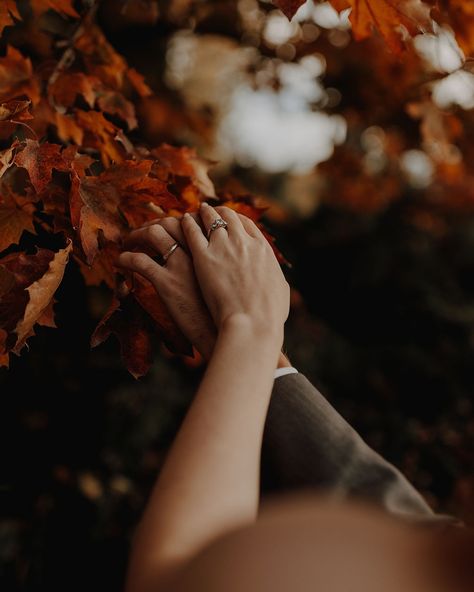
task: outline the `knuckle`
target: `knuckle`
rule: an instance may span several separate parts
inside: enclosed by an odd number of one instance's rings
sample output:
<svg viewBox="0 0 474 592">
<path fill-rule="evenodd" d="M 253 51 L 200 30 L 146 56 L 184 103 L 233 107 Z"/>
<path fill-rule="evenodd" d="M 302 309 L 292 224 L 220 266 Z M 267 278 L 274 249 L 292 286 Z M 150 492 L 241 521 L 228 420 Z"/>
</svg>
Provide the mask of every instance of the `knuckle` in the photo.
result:
<svg viewBox="0 0 474 592">
<path fill-rule="evenodd" d="M 155 269 L 155 265 L 156 265 L 150 257 L 144 253 L 131 253 L 131 263 L 134 268 L 140 271 L 143 275 L 150 276 L 154 274 Z"/>
<path fill-rule="evenodd" d="M 150 239 L 156 239 L 162 237 L 163 235 L 164 230 L 160 224 L 155 224 L 149 227 L 149 235 L 148 235 Z"/>
<path fill-rule="evenodd" d="M 154 227 L 157 225 L 152 225 L 145 227 L 140 231 L 143 239 L 148 242 L 154 237 Z"/>
<path fill-rule="evenodd" d="M 135 252 L 133 252 L 129 254 L 129 260 L 132 265 L 138 268 L 142 268 L 147 265 L 147 261 L 148 257 L 143 253 Z"/>
<path fill-rule="evenodd" d="M 179 223 L 177 219 L 173 217 L 167 217 L 160 220 L 159 225 L 160 226 L 166 230 L 176 228 L 176 227 Z"/>
</svg>

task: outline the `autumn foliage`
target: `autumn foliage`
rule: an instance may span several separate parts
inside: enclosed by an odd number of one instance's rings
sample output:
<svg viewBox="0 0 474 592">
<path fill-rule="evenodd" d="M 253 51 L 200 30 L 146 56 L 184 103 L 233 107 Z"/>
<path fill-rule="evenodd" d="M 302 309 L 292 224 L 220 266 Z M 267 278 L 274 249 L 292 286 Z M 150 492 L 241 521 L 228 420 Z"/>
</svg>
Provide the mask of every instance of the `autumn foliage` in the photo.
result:
<svg viewBox="0 0 474 592">
<path fill-rule="evenodd" d="M 123 277 L 113 266 L 123 240 L 130 230 L 157 218 L 196 210 L 203 199 L 219 200 L 259 220 L 263 210 L 248 195 L 216 192 L 207 172 L 210 165 L 191 148 L 166 144 L 152 145 L 141 137 L 137 113 L 147 101 L 158 99 L 143 77 L 114 49 L 99 26 L 97 17 L 98 3 L 67 0 L 0 0 L 0 30 L 4 52 L 0 58 L 0 333 L 0 365 L 8 365 L 10 354 L 20 354 L 37 324 L 54 327 L 54 295 L 61 282 L 69 258 L 78 264 L 87 285 L 107 285 L 111 292 L 111 306 L 92 336 L 92 346 L 100 343 L 113 333 L 120 341 L 123 360 L 134 377 L 145 374 L 152 360 L 153 338 L 155 334 L 174 352 L 192 356 L 192 349 L 169 316 L 149 284 L 137 277 Z M 470 176 L 461 163 L 447 163 L 443 149 L 462 136 L 458 117 L 435 110 L 427 97 L 409 96 L 416 82 L 423 75 L 419 59 L 414 56 L 411 40 L 416 34 L 433 32 L 436 22 L 453 26 L 460 46 L 468 56 L 474 48 L 474 11 L 469 1 L 419 0 L 330 0 L 338 11 L 349 9 L 354 40 L 383 39 L 390 52 L 371 54 L 373 78 L 397 109 L 402 102 L 409 117 L 421 122 L 423 136 L 437 163 L 440 187 L 447 187 L 464 202 L 474 190 L 468 188 Z M 400 191 L 388 170 L 377 178 L 366 174 L 349 148 L 343 146 L 321 170 L 332 180 L 332 193 L 351 207 L 380 208 L 375 189 L 383 185 L 382 198 L 388 201 Z M 22 240 L 38 233 L 59 237 L 62 247 L 55 251 L 42 248 L 25 250 Z M 364 46 L 347 53 L 345 67 L 361 68 L 368 51 Z M 290 18 L 304 2 L 277 0 L 273 2 Z M 385 99 L 371 89 L 370 96 L 360 97 L 367 110 Z M 341 165 L 352 174 L 350 185 L 338 175 Z M 397 138 L 388 134 L 389 150 L 398 151 Z M 347 117 L 357 127 L 364 109 Z M 386 91 L 395 75 L 397 88 Z M 338 77 L 329 58 L 328 71 Z"/>
<path fill-rule="evenodd" d="M 153 93 L 140 74 L 128 66 L 107 41 L 95 22 L 93 8 L 79 14 L 69 0 L 51 1 L 36 0 L 31 3 L 31 19 L 51 9 L 75 20 L 70 23 L 73 33 L 57 59 L 39 64 L 13 46 L 7 44 L 5 57 L 0 58 L 0 137 L 7 146 L 1 153 L 0 252 L 20 243 L 24 232 L 35 233 L 38 226 L 50 233 L 60 233 L 64 238 L 64 248 L 55 253 L 43 249 L 27 254 L 16 248 L 0 259 L 0 362 L 8 366 L 8 353 L 19 354 L 37 323 L 54 327 L 53 296 L 62 279 L 69 255 L 79 264 L 88 285 L 107 284 L 115 295 L 110 309 L 91 338 L 94 346 L 113 333 L 119 338 L 125 363 L 134 376 L 145 374 L 151 361 L 152 334 L 157 333 L 175 352 L 192 355 L 192 349 L 170 318 L 150 286 L 138 278 L 125 279 L 116 273 L 114 262 L 123 239 L 131 229 L 165 215 L 177 216 L 197 208 L 202 199 L 217 198 L 207 173 L 207 164 L 190 148 L 165 145 L 150 148 L 132 143 L 127 134 L 137 128 L 135 103 Z M 23 18 L 14 1 L 0 4 L 0 30 Z M 223 203 L 231 199 L 233 208 L 249 207 L 247 198 L 222 198 Z M 250 210 L 256 220 L 261 213 L 253 205 Z"/>
</svg>

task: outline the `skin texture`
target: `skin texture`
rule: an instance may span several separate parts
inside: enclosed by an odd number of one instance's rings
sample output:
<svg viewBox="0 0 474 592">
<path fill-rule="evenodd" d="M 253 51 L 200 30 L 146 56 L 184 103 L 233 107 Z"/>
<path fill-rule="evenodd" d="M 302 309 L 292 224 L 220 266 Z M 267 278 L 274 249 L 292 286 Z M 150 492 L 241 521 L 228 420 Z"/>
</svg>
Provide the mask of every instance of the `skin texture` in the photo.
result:
<svg viewBox="0 0 474 592">
<path fill-rule="evenodd" d="M 308 493 L 272 501 L 262 510 L 256 523 L 232 532 L 210 545 L 191 561 L 172 585 L 175 592 L 288 592 L 312 592 L 316 590 L 336 592 L 437 592 L 444 590 L 434 578 L 430 580 L 429 535 L 421 530 L 416 530 L 369 506 L 335 503 Z"/>
<path fill-rule="evenodd" d="M 125 245 L 128 250 L 119 257 L 118 265 L 131 271 L 139 273 L 153 284 L 180 329 L 206 361 L 210 359 L 217 337 L 217 329 L 202 296 L 196 277 L 189 248 L 179 219 L 171 217 L 153 221 L 141 228 L 130 233 Z M 146 252 L 163 254 L 176 242 L 180 245 L 167 262 L 165 272 Z M 280 353 L 277 367 L 291 367 L 290 362 L 284 354 Z M 252 223 L 245 216 L 238 214 L 245 230 L 253 228 Z M 193 217 L 203 229 L 200 216 L 193 213 Z M 221 216 L 223 212 L 223 207 L 216 207 L 216 212 Z"/>
<path fill-rule="evenodd" d="M 122 253 L 117 264 L 126 269 L 139 273 L 152 283 L 183 333 L 206 360 L 210 358 L 217 336 L 217 330 L 203 299 L 194 271 L 192 261 L 179 219 L 174 218 L 166 218 L 134 231 L 129 236 L 125 246 L 131 250 Z M 156 262 L 145 251 L 162 255 L 176 242 L 181 246 L 172 253 L 164 268 Z"/>
<path fill-rule="evenodd" d="M 283 325 L 289 312 L 289 287 L 270 247 L 258 228 L 250 221 L 244 226 L 238 215 L 224 208 L 218 213 L 208 205 L 200 211 L 205 232 L 219 214 L 228 221 L 228 229 L 217 229 L 208 239 L 199 224 L 190 215 L 183 218 L 182 227 L 202 294 L 217 330 L 217 338 L 207 370 L 158 479 L 135 535 L 126 585 L 126 591 L 141 592 L 169 588 L 170 582 L 196 553 L 213 540 L 234 529 L 255 521 L 259 502 L 260 451 L 264 424 L 283 338 Z M 169 282 L 176 283 L 172 266 L 184 265 L 176 250 L 163 268 L 159 266 L 147 255 L 127 253 L 121 256 L 121 265 L 140 272 L 152 282 L 160 293 L 167 293 Z"/>
</svg>

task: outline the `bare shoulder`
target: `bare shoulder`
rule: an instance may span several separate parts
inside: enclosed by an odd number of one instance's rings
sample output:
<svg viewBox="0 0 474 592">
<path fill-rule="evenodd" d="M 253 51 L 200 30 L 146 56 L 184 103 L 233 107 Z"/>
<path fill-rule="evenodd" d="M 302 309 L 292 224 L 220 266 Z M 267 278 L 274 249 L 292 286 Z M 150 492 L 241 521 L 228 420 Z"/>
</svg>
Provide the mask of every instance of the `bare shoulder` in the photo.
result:
<svg viewBox="0 0 474 592">
<path fill-rule="evenodd" d="M 177 592 L 222 592 L 273 592 L 331 590 L 343 592 L 350 588 L 354 592 L 399 592 L 424 592 L 423 584 L 420 580 L 420 565 L 423 555 L 423 541 L 425 534 L 369 506 L 334 503 L 309 494 L 279 499 L 266 505 L 256 523 L 219 539 L 200 553 L 181 573 L 175 588 Z M 415 561 L 418 553 L 421 560 Z"/>
</svg>

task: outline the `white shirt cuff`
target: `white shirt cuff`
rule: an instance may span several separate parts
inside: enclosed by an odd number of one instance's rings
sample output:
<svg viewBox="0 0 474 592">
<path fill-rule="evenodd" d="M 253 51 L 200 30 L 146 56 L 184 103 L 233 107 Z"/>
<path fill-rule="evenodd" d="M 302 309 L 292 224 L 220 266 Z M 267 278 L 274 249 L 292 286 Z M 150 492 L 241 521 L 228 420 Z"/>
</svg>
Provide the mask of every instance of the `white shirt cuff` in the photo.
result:
<svg viewBox="0 0 474 592">
<path fill-rule="evenodd" d="M 274 379 L 276 379 L 282 376 L 290 374 L 298 373 L 297 369 L 293 367 L 281 367 L 283 368 L 278 368 L 275 370 Z"/>
</svg>

